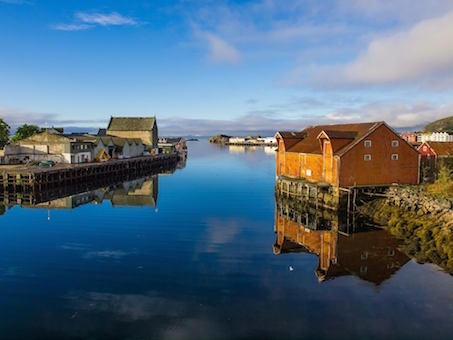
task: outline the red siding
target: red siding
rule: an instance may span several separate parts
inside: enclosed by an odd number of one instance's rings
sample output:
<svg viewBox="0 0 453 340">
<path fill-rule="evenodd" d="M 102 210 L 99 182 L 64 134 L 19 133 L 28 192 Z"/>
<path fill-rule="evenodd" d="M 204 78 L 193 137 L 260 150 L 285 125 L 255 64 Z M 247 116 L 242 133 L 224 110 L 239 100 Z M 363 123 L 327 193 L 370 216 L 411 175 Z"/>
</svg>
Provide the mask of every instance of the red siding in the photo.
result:
<svg viewBox="0 0 453 340">
<path fill-rule="evenodd" d="M 345 187 L 359 185 L 386 185 L 395 183 L 404 184 L 417 184 L 419 175 L 419 155 L 417 151 L 385 125 L 381 125 L 367 137 L 356 145 L 341 157 L 340 186 Z M 364 161 L 364 154 L 371 155 L 371 161 Z M 365 140 L 371 140 L 371 148 L 365 147 Z M 393 139 L 399 142 L 397 147 L 392 146 Z M 398 154 L 398 160 L 392 160 L 392 154 Z"/>
<path fill-rule="evenodd" d="M 434 152 L 426 142 L 424 142 L 418 149 L 418 150 L 421 155 L 422 159 L 426 159 L 435 158 L 437 157 L 436 153 Z"/>
</svg>

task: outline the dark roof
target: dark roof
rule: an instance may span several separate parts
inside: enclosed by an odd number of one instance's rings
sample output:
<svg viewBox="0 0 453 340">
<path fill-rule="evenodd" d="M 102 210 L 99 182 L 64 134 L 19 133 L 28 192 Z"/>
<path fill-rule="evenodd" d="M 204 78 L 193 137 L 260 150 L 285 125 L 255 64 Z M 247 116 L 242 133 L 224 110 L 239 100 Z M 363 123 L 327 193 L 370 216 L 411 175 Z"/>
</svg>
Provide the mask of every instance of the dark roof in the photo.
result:
<svg viewBox="0 0 453 340">
<path fill-rule="evenodd" d="M 335 153 L 340 154 L 348 149 L 348 147 L 359 140 L 375 128 L 384 122 L 371 122 L 369 123 L 346 124 L 328 125 L 322 125 L 309 127 L 296 134 L 298 136 L 303 136 L 295 143 L 292 141 L 298 137 L 292 136 L 288 138 L 280 133 L 284 139 L 289 139 L 291 145 L 287 147 L 286 151 L 289 152 L 305 153 L 318 154 L 322 154 L 321 146 L 318 137 L 323 130 L 331 140 L 336 140 L 332 144 Z"/>
<path fill-rule="evenodd" d="M 324 131 L 330 139 L 331 138 L 350 139 L 355 139 L 355 138 L 357 135 L 357 131 L 347 131 L 329 130 L 324 130 Z"/>
<path fill-rule="evenodd" d="M 100 128 L 98 131 L 97 136 L 106 136 L 107 134 L 107 129 L 104 128 Z"/>
<path fill-rule="evenodd" d="M 283 137 L 281 138 L 288 139 L 297 139 L 305 137 L 303 136 L 305 135 L 301 132 L 293 132 L 285 131 L 281 131 L 277 133 Z"/>
<path fill-rule="evenodd" d="M 116 131 L 151 131 L 155 125 L 156 121 L 155 117 L 111 117 L 107 130 Z"/>
<path fill-rule="evenodd" d="M 453 142 L 435 142 L 429 141 L 427 142 L 426 142 L 430 147 L 437 155 L 438 156 L 445 156 L 450 157 L 448 156 L 453 156 Z"/>
</svg>

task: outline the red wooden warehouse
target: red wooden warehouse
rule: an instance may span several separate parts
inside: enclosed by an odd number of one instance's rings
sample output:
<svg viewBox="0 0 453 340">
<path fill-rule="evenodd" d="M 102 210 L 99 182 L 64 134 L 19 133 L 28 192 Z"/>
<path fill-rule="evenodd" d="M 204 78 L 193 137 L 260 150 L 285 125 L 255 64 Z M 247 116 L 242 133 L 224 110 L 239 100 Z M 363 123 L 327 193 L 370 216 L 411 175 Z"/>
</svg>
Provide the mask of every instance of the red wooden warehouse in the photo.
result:
<svg viewBox="0 0 453 340">
<path fill-rule="evenodd" d="M 396 184 L 418 184 L 420 155 L 412 146 L 384 122 L 372 122 L 370 123 L 323 125 L 309 127 L 299 132 L 278 132 L 276 136 L 278 147 L 276 162 L 276 175 L 315 182 L 325 183 L 339 187 L 368 186 L 382 186 Z"/>
</svg>

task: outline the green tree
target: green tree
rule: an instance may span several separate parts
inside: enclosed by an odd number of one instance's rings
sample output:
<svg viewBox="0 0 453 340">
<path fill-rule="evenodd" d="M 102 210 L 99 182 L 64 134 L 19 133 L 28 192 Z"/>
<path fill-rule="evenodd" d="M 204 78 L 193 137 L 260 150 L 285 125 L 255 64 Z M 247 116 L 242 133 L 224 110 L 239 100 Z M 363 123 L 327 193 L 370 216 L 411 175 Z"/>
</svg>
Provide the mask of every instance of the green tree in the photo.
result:
<svg viewBox="0 0 453 340">
<path fill-rule="evenodd" d="M 10 132 L 10 128 L 8 124 L 2 119 L 0 117 L 0 148 L 2 148 L 8 143 Z"/>
<path fill-rule="evenodd" d="M 15 133 L 12 137 L 11 140 L 12 142 L 16 142 L 26 138 L 34 135 L 40 132 L 41 132 L 41 130 L 38 126 L 34 125 L 30 125 L 24 124 L 24 125 L 18 128 Z"/>
</svg>

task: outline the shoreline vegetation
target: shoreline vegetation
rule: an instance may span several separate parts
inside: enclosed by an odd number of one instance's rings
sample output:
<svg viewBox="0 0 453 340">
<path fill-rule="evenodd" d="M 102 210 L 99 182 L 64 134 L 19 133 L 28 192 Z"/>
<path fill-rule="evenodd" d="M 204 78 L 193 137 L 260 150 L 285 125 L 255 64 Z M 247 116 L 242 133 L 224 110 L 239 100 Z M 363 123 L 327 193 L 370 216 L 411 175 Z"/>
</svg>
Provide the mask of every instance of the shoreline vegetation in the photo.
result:
<svg viewBox="0 0 453 340">
<path fill-rule="evenodd" d="M 403 241 L 404 251 L 418 262 L 423 263 L 429 262 L 437 265 L 453 276 L 453 180 L 445 175 L 450 173 L 441 169 L 438 180 L 434 183 L 420 186 L 397 187 L 389 189 L 386 198 L 380 198 L 364 204 L 359 208 L 359 214 L 386 228 L 392 234 Z"/>
</svg>

